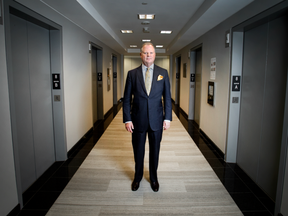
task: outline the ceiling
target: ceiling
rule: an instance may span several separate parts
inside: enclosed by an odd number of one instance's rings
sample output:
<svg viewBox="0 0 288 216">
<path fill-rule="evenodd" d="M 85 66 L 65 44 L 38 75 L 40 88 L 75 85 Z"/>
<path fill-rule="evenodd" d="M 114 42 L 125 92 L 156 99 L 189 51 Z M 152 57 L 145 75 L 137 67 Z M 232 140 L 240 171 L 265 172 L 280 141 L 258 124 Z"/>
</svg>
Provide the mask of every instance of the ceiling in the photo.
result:
<svg viewBox="0 0 288 216">
<path fill-rule="evenodd" d="M 190 43 L 194 40 L 252 2 L 254 0 L 39 0 L 59 13 L 108 46 L 121 54 L 128 55 L 139 54 L 142 42 L 142 39 L 150 39 L 154 45 L 162 45 L 164 47 L 155 51 L 164 55 L 173 54 Z M 151 23 L 142 25 L 143 20 L 138 19 L 139 13 L 151 14 L 155 14 L 155 20 L 145 20 Z M 171 30 L 173 34 L 167 35 L 160 34 L 161 30 Z M 122 34 L 120 30 L 133 30 L 133 34 Z M 144 27 L 149 27 L 149 33 L 142 32 Z M 130 45 L 137 45 L 137 48 L 130 48 Z"/>
</svg>

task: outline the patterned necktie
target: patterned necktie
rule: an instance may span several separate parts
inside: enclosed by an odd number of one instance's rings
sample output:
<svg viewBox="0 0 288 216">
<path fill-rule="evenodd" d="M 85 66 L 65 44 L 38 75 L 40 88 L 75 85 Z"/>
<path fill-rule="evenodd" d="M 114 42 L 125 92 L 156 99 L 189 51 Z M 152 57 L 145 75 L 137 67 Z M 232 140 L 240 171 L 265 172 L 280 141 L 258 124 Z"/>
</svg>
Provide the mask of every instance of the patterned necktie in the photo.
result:
<svg viewBox="0 0 288 216">
<path fill-rule="evenodd" d="M 147 70 L 145 76 L 145 85 L 148 96 L 149 95 L 151 88 L 151 83 L 150 72 L 150 68 L 147 68 Z"/>
</svg>

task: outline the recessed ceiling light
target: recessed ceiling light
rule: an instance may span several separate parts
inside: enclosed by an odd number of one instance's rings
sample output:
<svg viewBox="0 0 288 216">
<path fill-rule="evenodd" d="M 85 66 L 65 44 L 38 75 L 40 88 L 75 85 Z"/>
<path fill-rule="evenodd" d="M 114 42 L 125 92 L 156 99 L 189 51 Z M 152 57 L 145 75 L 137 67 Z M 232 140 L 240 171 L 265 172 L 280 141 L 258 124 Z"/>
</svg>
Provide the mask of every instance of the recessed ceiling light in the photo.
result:
<svg viewBox="0 0 288 216">
<path fill-rule="evenodd" d="M 121 30 L 121 33 L 128 34 L 133 33 L 133 31 L 131 30 Z"/>
<path fill-rule="evenodd" d="M 155 15 L 153 14 L 138 14 L 138 19 L 155 19 Z"/>
<path fill-rule="evenodd" d="M 161 34 L 171 34 L 173 32 L 169 30 L 170 31 L 164 30 L 160 31 Z"/>
<path fill-rule="evenodd" d="M 131 48 L 133 48 L 137 47 L 137 45 L 130 45 Z"/>
<path fill-rule="evenodd" d="M 150 42 L 152 40 L 150 39 L 142 39 L 142 42 Z"/>
<path fill-rule="evenodd" d="M 163 48 L 163 45 L 156 45 L 156 48 Z"/>
</svg>

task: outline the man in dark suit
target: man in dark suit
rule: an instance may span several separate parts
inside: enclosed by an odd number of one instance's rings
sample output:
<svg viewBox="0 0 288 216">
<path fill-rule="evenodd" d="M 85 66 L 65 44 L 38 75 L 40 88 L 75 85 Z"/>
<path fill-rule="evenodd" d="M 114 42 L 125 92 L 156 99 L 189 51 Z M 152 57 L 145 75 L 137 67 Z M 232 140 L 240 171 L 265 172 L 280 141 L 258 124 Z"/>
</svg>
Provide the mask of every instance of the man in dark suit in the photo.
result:
<svg viewBox="0 0 288 216">
<path fill-rule="evenodd" d="M 132 141 L 135 164 L 135 175 L 132 184 L 132 190 L 135 191 L 139 188 L 140 182 L 143 176 L 144 159 L 145 149 L 146 135 L 148 132 L 149 146 L 149 166 L 150 182 L 152 190 L 156 193 L 159 189 L 159 184 L 157 176 L 157 171 L 159 158 L 160 144 L 162 137 L 163 129 L 166 130 L 170 127 L 170 121 L 172 121 L 172 109 L 169 78 L 167 70 L 166 70 L 153 64 L 156 56 L 155 49 L 152 43 L 144 43 L 141 49 L 140 55 L 142 60 L 142 65 L 139 67 L 128 72 L 127 76 L 123 102 L 123 120 L 126 130 L 132 133 Z"/>
</svg>

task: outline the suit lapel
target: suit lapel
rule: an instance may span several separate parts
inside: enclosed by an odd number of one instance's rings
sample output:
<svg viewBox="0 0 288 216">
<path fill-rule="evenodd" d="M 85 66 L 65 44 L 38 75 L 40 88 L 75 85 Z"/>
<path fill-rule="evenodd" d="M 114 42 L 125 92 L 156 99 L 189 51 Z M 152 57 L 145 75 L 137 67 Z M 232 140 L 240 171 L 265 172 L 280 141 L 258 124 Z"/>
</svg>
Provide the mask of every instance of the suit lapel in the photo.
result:
<svg viewBox="0 0 288 216">
<path fill-rule="evenodd" d="M 137 78 L 138 78 L 140 82 L 144 92 L 147 94 L 147 93 L 144 80 L 143 75 L 142 68 L 142 64 L 141 66 L 137 68 L 137 72 L 136 75 L 137 73 Z"/>
<path fill-rule="evenodd" d="M 157 78 L 159 74 L 159 70 L 158 72 L 157 68 L 155 64 L 154 65 L 153 75 L 151 88 L 150 95 L 153 93 L 153 90 L 157 84 Z"/>
</svg>

